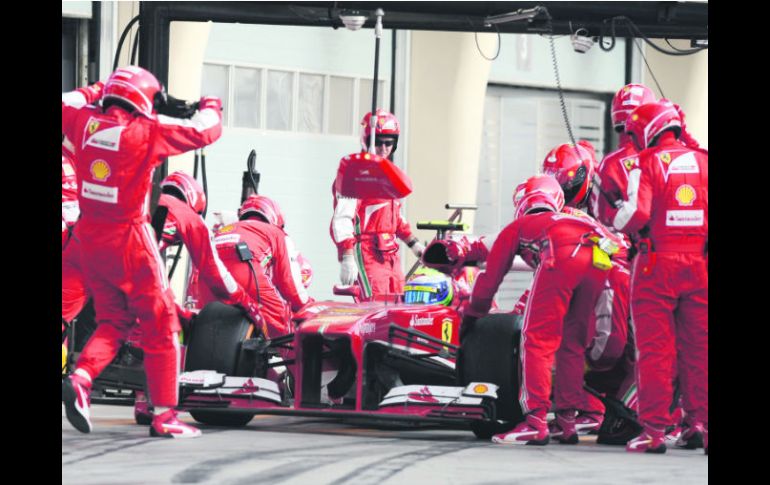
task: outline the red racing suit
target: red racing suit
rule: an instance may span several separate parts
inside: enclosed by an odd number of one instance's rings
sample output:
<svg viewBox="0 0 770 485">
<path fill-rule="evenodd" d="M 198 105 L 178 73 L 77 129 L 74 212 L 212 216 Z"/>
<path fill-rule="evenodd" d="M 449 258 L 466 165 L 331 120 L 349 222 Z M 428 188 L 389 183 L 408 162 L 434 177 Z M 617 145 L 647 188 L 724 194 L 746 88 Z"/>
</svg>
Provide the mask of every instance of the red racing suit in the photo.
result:
<svg viewBox="0 0 770 485">
<path fill-rule="evenodd" d="M 79 264 L 79 243 L 76 238 L 71 237 L 72 229 L 79 216 L 79 208 L 77 198 L 77 180 L 71 159 L 62 151 L 62 283 L 62 318 L 70 323 L 82 309 L 89 297 L 83 279 Z"/>
<path fill-rule="evenodd" d="M 80 264 L 87 288 L 92 292 L 98 326 L 76 364 L 94 378 L 110 363 L 138 321 L 141 328 L 141 343 L 149 393 L 155 406 L 174 407 L 178 401 L 179 346 L 177 335 L 180 328 L 173 298 L 149 219 L 150 191 L 154 169 L 163 162 L 163 158 L 208 145 L 221 136 L 221 102 L 215 98 L 201 98 L 199 111 L 188 121 L 154 114 L 129 113 L 116 106 L 103 109 L 89 104 L 81 92 L 62 94 L 62 132 L 74 145 L 77 178 L 80 185 L 79 200 L 81 216 L 74 233 L 81 245 Z"/>
<path fill-rule="evenodd" d="M 638 153 L 628 135 L 621 135 L 621 143 L 618 149 L 605 156 L 598 166 L 590 198 L 590 205 L 593 215 L 601 222 L 611 228 L 619 206 L 626 200 L 629 173 L 638 166 Z"/>
<path fill-rule="evenodd" d="M 413 235 L 409 224 L 401 213 L 401 201 L 394 199 L 357 199 L 344 197 L 334 192 L 334 212 L 330 229 L 331 236 L 338 250 L 338 260 L 342 260 L 343 252 L 354 251 L 358 270 L 358 282 L 361 287 L 363 299 L 367 300 L 381 296 L 403 294 L 404 279 L 399 254 L 399 248 L 396 237 L 409 244 L 416 239 Z"/>
<path fill-rule="evenodd" d="M 311 301 L 303 284 L 299 265 L 291 262 L 290 255 L 293 250 L 293 244 L 284 231 L 276 226 L 256 220 L 245 220 L 221 227 L 216 233 L 214 241 L 218 254 L 225 266 L 239 284 L 247 291 L 248 295 L 258 301 L 260 312 L 265 322 L 268 338 L 275 338 L 291 332 L 290 324 L 291 312 L 297 312 L 305 305 Z M 252 264 L 254 269 L 253 274 L 250 265 L 240 259 L 236 249 L 236 243 L 245 242 L 253 256 Z M 201 305 L 211 302 L 211 297 L 205 285 L 200 285 Z"/>
<path fill-rule="evenodd" d="M 587 318 L 607 279 L 607 272 L 593 265 L 594 244 L 590 237 L 610 237 L 609 232 L 590 218 L 560 213 L 544 212 L 520 217 L 504 228 L 498 236 L 489 254 L 486 270 L 477 277 L 467 315 L 479 317 L 485 315 L 489 310 L 494 295 L 511 266 L 516 255 L 521 255 L 525 261 L 531 257 L 537 266 L 524 318 L 522 333 L 522 381 L 519 398 L 523 411 L 544 419 L 550 409 L 551 375 L 555 355 L 563 341 L 571 341 L 570 352 L 565 352 L 556 367 L 564 366 L 565 378 L 563 384 L 554 388 L 557 409 L 580 409 L 584 400 L 582 387 L 585 344 L 589 330 Z"/>
<path fill-rule="evenodd" d="M 678 141 L 671 132 L 665 132 L 656 146 L 640 152 L 639 167 L 629 174 L 627 201 L 617 213 L 614 222 L 616 228 L 628 233 L 640 232 L 639 253 L 632 262 L 631 311 L 636 340 L 639 420 L 645 425 L 660 430 L 671 424 L 670 408 L 675 365 L 679 375 L 683 406 L 690 420 L 708 423 L 708 279 L 707 256 L 708 226 L 708 156 L 705 152 L 688 148 Z"/>
<path fill-rule="evenodd" d="M 252 308 L 256 309 L 256 303 L 230 273 L 219 257 L 213 242 L 213 235 L 206 225 L 202 217 L 191 209 L 188 204 L 168 194 L 162 194 L 159 199 L 158 207 L 168 207 L 168 214 L 164 227 L 163 244 L 172 244 L 182 242 L 189 252 L 191 259 L 200 279 L 217 299 L 227 304 L 238 305 L 246 309 Z"/>
</svg>

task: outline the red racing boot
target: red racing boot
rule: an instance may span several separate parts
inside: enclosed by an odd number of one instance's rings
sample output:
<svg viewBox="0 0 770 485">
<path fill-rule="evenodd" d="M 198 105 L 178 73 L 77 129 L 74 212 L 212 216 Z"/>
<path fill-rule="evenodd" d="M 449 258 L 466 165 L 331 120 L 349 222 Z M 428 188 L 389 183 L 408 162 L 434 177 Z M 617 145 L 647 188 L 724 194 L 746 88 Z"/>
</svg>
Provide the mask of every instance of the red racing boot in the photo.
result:
<svg viewBox="0 0 770 485">
<path fill-rule="evenodd" d="M 598 431 L 602 423 L 604 418 L 601 413 L 593 412 L 580 412 L 575 420 L 575 427 L 579 435 L 583 435 Z"/>
<path fill-rule="evenodd" d="M 541 446 L 548 444 L 549 438 L 549 433 L 546 420 L 533 415 L 534 414 L 528 414 L 525 421 L 516 426 L 514 429 L 508 432 L 495 435 L 492 438 L 492 443 L 505 444 L 534 445 Z"/>
<path fill-rule="evenodd" d="M 90 402 L 91 382 L 86 378 L 76 373 L 74 373 L 62 380 L 62 401 L 65 407 L 66 416 L 68 420 L 74 428 L 83 433 L 89 433 L 92 428 L 90 420 Z"/>
<path fill-rule="evenodd" d="M 576 417 L 577 413 L 575 410 L 557 411 L 554 420 L 550 422 L 548 428 L 550 437 L 562 444 L 577 444 L 579 440 L 576 428 Z"/>
<path fill-rule="evenodd" d="M 173 408 L 154 416 L 150 428 L 150 437 L 175 438 L 193 438 L 201 436 L 201 431 L 197 428 L 187 424 L 177 419 L 177 413 Z"/>
<path fill-rule="evenodd" d="M 153 407 L 149 401 L 145 392 L 141 391 L 135 391 L 134 414 L 135 422 L 140 425 L 151 425 L 153 418 Z"/>
<path fill-rule="evenodd" d="M 666 452 L 666 448 L 664 430 L 656 430 L 646 425 L 643 432 L 637 437 L 629 441 L 626 446 L 626 451 L 631 452 L 640 452 L 661 454 Z"/>
<path fill-rule="evenodd" d="M 678 448 L 693 450 L 699 448 L 704 447 L 704 428 L 701 422 L 689 423 L 686 419 L 683 425 L 681 434 L 676 442 L 675 446 Z"/>
</svg>

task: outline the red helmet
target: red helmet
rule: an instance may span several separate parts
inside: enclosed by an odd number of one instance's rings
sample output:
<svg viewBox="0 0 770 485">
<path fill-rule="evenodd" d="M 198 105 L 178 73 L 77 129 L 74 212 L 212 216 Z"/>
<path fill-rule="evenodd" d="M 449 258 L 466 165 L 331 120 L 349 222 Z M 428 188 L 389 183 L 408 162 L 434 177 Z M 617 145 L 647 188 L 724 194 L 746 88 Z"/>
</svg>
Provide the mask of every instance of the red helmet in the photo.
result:
<svg viewBox="0 0 770 485">
<path fill-rule="evenodd" d="M 243 203 L 238 211 L 239 219 L 243 220 L 254 216 L 258 217 L 264 221 L 282 228 L 284 227 L 284 219 L 280 208 L 275 201 L 267 197 L 260 195 L 250 195 Z"/>
<path fill-rule="evenodd" d="M 681 134 L 682 129 L 680 115 L 673 104 L 667 101 L 661 101 L 653 103 L 645 104 L 633 110 L 627 119 L 625 125 L 625 131 L 629 134 L 639 151 L 654 145 L 662 133 L 666 131 L 672 131 L 677 139 Z"/>
<path fill-rule="evenodd" d="M 546 175 L 536 175 L 531 177 L 517 187 L 513 197 L 515 212 L 515 219 L 539 209 L 556 212 L 560 212 L 564 205 L 564 194 L 562 189 L 558 182 L 552 176 Z"/>
<path fill-rule="evenodd" d="M 162 86 L 152 73 L 144 69 L 137 66 L 127 66 L 116 69 L 110 76 L 105 84 L 103 97 L 104 101 L 111 99 L 116 99 L 124 102 L 134 107 L 137 111 L 146 115 L 150 115 L 153 111 L 155 94 L 162 90 Z"/>
<path fill-rule="evenodd" d="M 593 147 L 590 143 L 582 140 L 577 145 L 563 144 L 551 150 L 546 157 L 543 163 L 542 170 L 544 174 L 554 177 L 560 185 L 564 193 L 564 198 L 567 205 L 577 207 L 585 202 L 591 191 L 591 185 L 597 164 Z"/>
<path fill-rule="evenodd" d="M 616 130 L 623 127 L 626 120 L 631 111 L 642 104 L 653 103 L 657 100 L 651 89 L 641 84 L 635 84 L 631 83 L 623 87 L 617 92 L 613 98 L 611 106 L 611 118 L 613 126 Z"/>
<path fill-rule="evenodd" d="M 375 137 L 382 136 L 386 136 L 394 138 L 394 144 L 392 152 L 395 152 L 400 132 L 400 127 L 398 119 L 391 113 L 380 108 L 375 111 L 377 118 L 375 132 Z M 370 124 L 371 111 L 363 117 L 361 124 L 361 144 L 363 150 L 368 150 L 371 132 Z"/>
<path fill-rule="evenodd" d="M 201 215 L 206 207 L 206 197 L 203 188 L 197 180 L 192 176 L 184 172 L 178 171 L 169 175 L 161 181 L 160 186 L 164 192 L 168 192 L 167 188 L 173 188 L 182 196 L 192 210 Z"/>
</svg>

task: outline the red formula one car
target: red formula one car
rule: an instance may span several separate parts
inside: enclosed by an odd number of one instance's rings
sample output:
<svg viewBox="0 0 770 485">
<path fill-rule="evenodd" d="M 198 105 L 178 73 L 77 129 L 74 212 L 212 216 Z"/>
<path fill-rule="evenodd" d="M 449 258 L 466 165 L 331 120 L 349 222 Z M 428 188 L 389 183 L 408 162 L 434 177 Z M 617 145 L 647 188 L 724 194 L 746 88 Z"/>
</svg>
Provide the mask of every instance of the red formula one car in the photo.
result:
<svg viewBox="0 0 770 485">
<path fill-rule="evenodd" d="M 239 310 L 219 303 L 210 303 L 194 318 L 186 352 L 179 409 L 189 412 L 197 421 L 208 424 L 234 426 L 247 424 L 255 414 L 273 414 L 365 418 L 375 420 L 468 425 L 480 436 L 486 436 L 501 425 L 499 419 L 516 424 L 514 389 L 505 384 L 502 390 L 509 398 L 503 407 L 497 407 L 499 387 L 494 381 L 473 378 L 485 366 L 483 340 L 476 338 L 463 348 L 464 372 L 457 371 L 458 337 L 461 317 L 457 309 L 470 294 L 458 290 L 451 305 L 433 304 L 406 304 L 398 301 L 358 302 L 316 302 L 294 317 L 293 334 L 265 341 Z M 495 361 L 495 374 L 515 385 L 506 372 L 515 368 L 514 315 L 495 315 L 510 330 L 508 364 Z M 419 228 L 438 229 L 440 238 L 461 226 L 456 222 L 417 224 Z M 467 285 L 467 270 L 450 273 L 456 288 Z M 358 298 L 357 287 L 335 288 L 335 293 Z M 443 249 L 429 246 L 427 255 Z"/>
</svg>

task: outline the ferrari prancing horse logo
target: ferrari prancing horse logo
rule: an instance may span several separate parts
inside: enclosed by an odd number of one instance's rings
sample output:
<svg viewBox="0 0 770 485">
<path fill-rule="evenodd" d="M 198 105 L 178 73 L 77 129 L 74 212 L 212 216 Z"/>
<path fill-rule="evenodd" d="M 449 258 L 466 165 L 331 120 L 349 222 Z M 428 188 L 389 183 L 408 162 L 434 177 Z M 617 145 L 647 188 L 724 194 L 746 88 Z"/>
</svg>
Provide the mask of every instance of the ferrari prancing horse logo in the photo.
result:
<svg viewBox="0 0 770 485">
<path fill-rule="evenodd" d="M 442 321 L 442 331 L 441 335 L 442 341 L 447 342 L 451 342 L 452 330 L 452 320 L 447 318 Z"/>
</svg>

